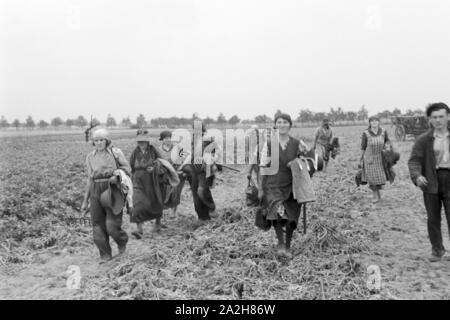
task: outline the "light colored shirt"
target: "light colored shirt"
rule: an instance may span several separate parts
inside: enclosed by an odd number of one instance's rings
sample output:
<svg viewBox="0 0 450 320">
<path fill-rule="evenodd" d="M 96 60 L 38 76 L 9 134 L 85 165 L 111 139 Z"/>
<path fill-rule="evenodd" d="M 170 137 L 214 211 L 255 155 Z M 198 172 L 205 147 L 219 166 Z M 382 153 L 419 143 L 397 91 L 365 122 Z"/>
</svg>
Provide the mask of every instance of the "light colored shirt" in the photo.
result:
<svg viewBox="0 0 450 320">
<path fill-rule="evenodd" d="M 434 132 L 433 137 L 434 135 L 434 143 L 433 147 L 436 160 L 436 168 L 449 168 L 450 170 L 450 154 L 449 150 L 450 140 L 450 134 L 448 130 L 444 135 L 439 135 L 438 133 Z"/>
<path fill-rule="evenodd" d="M 159 144 L 161 145 L 158 145 L 158 150 L 160 154 L 161 158 L 162 158 L 168 161 L 172 164 L 177 164 L 177 165 L 181 164 L 185 160 L 186 156 L 183 152 L 183 148 L 181 144 L 172 145 L 170 149 L 171 150 L 166 150 L 163 144 Z"/>
<path fill-rule="evenodd" d="M 322 126 L 320 127 L 318 127 L 315 132 L 315 138 L 317 139 L 317 143 L 322 144 L 320 145 L 325 145 L 329 144 L 332 138 L 332 129 L 330 128 L 326 129 Z"/>
<path fill-rule="evenodd" d="M 101 151 L 95 150 L 88 154 L 86 158 L 86 162 L 87 172 L 89 177 L 94 179 L 105 178 L 112 176 L 113 171 L 119 168 L 124 170 L 128 174 L 130 174 L 131 170 L 129 163 L 120 149 L 113 147 L 111 152 L 111 147 Z M 114 154 L 117 159 L 118 165 L 117 165 L 112 152 L 114 152 Z"/>
</svg>

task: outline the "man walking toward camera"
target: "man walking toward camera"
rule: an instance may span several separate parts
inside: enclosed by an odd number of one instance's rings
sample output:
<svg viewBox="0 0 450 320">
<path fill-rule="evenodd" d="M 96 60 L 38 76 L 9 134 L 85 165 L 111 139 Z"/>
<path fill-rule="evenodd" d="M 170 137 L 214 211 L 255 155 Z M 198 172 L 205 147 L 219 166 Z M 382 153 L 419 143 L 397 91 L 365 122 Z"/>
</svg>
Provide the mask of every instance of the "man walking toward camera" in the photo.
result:
<svg viewBox="0 0 450 320">
<path fill-rule="evenodd" d="M 426 114 L 431 124 L 431 129 L 427 132 L 418 137 L 413 147 L 408 164 L 411 178 L 415 185 L 422 189 L 424 196 L 424 201 L 427 214 L 428 234 L 432 247 L 431 262 L 436 262 L 441 260 L 445 253 L 441 231 L 441 209 L 443 204 L 449 231 L 450 232 L 450 139 L 448 124 L 448 119 L 450 112 L 449 107 L 443 103 L 434 103 L 427 107 Z"/>
</svg>

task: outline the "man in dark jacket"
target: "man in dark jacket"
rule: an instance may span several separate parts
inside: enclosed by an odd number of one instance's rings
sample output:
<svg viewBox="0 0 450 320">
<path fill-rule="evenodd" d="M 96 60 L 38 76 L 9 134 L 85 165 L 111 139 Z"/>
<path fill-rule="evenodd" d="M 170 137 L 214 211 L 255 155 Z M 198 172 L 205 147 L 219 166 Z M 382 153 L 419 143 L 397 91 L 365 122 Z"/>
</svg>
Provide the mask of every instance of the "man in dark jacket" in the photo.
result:
<svg viewBox="0 0 450 320">
<path fill-rule="evenodd" d="M 411 178 L 415 185 L 422 189 L 424 196 L 424 201 L 427 213 L 428 234 L 432 247 L 432 254 L 430 260 L 432 262 L 440 261 L 446 252 L 443 244 L 441 230 L 441 209 L 443 203 L 448 226 L 450 231 L 450 141 L 448 123 L 448 119 L 450 112 L 449 107 L 443 103 L 435 103 L 428 106 L 426 112 L 431 124 L 431 129 L 427 132 L 418 137 L 413 147 L 408 164 Z"/>
</svg>

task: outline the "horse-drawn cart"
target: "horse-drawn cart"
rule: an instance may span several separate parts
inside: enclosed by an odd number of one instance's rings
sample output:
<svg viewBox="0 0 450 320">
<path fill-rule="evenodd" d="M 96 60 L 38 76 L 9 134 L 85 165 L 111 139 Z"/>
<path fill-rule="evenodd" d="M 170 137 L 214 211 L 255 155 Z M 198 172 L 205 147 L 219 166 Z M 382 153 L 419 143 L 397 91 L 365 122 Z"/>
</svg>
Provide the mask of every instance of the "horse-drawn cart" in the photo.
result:
<svg viewBox="0 0 450 320">
<path fill-rule="evenodd" d="M 395 126 L 395 136 L 397 141 L 405 141 L 407 135 L 412 135 L 415 137 L 425 132 L 429 129 L 429 122 L 425 116 L 396 116 L 392 118 L 392 126 Z"/>
</svg>

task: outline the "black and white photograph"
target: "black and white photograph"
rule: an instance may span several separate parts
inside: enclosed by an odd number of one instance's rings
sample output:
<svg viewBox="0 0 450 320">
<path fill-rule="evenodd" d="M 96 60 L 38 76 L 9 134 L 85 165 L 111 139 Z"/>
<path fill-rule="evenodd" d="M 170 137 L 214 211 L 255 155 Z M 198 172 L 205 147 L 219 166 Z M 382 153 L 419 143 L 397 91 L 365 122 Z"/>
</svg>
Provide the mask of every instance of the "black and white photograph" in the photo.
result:
<svg viewBox="0 0 450 320">
<path fill-rule="evenodd" d="M 293 300 L 450 300 L 450 39 L 450 1 L 440 0 L 130 0 L 0 0 L 0 300 L 168 300 L 161 318 L 182 319 L 228 316 L 289 316 Z"/>
</svg>

